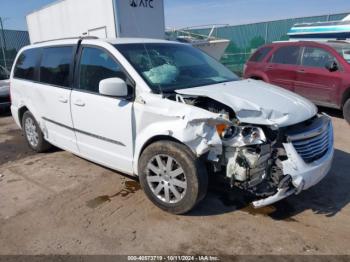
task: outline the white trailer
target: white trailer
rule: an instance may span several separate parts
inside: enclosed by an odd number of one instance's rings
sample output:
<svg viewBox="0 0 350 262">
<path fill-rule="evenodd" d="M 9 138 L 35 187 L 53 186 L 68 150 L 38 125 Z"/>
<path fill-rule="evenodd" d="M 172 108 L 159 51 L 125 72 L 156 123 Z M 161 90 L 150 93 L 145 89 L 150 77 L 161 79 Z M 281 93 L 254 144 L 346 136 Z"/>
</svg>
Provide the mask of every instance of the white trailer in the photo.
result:
<svg viewBox="0 0 350 262">
<path fill-rule="evenodd" d="M 156 38 L 161 39 L 165 37 L 164 0 L 60 0 L 31 13 L 27 17 L 27 23 L 31 43 L 63 38 L 75 37 L 87 35 L 102 38 L 129 37 L 133 37 Z"/>
</svg>

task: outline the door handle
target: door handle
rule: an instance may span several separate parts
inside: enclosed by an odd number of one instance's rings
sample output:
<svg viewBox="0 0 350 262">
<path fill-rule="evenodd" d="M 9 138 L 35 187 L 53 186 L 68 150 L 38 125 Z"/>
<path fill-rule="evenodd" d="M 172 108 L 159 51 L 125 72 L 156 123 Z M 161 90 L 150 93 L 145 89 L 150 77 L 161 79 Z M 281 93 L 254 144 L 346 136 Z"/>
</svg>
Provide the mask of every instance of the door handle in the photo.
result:
<svg viewBox="0 0 350 262">
<path fill-rule="evenodd" d="M 305 70 L 303 69 L 301 69 L 296 72 L 300 73 L 305 73 Z"/>
<path fill-rule="evenodd" d="M 268 70 L 272 70 L 273 68 L 273 66 L 268 66 L 267 68 Z"/>
<path fill-rule="evenodd" d="M 59 97 L 58 101 L 62 103 L 67 103 L 68 101 L 68 99 L 63 97 Z"/>
<path fill-rule="evenodd" d="M 74 103 L 74 105 L 82 107 L 86 106 L 85 105 L 85 103 L 81 100 L 76 100 Z"/>
</svg>

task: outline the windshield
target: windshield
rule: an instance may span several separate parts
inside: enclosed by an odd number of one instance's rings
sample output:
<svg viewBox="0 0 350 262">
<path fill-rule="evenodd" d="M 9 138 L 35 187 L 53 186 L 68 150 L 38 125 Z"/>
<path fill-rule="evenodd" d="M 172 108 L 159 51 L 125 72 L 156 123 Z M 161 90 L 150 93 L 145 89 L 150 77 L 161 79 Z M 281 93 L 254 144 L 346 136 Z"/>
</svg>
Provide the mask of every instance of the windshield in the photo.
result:
<svg viewBox="0 0 350 262">
<path fill-rule="evenodd" d="M 238 80 L 237 76 L 220 63 L 203 52 L 189 45 L 174 44 L 170 43 L 147 43 L 145 44 L 119 44 L 115 46 L 126 58 L 147 83 L 154 92 L 172 92 L 175 90 L 214 84 L 231 81 Z"/>
<path fill-rule="evenodd" d="M 346 60 L 346 62 L 350 64 L 350 44 L 342 43 L 335 43 L 330 45 Z"/>
</svg>

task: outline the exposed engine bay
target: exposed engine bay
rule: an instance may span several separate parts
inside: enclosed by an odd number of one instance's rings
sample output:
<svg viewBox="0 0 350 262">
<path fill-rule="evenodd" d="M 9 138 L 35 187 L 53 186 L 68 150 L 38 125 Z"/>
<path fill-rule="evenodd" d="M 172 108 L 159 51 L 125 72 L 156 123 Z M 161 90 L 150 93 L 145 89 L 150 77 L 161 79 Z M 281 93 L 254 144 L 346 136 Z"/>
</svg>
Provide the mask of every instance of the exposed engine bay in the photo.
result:
<svg viewBox="0 0 350 262">
<path fill-rule="evenodd" d="M 223 125 L 216 126 L 222 140 L 223 148 L 223 154 L 219 157 L 219 161 L 212 161 L 211 163 L 213 172 L 217 174 L 223 174 L 229 181 L 231 185 L 247 191 L 259 197 L 266 197 L 274 195 L 279 188 L 285 188 L 290 186 L 291 182 L 291 177 L 283 174 L 280 161 L 287 158 L 286 153 L 282 146 L 282 139 L 279 128 L 275 128 L 270 126 L 256 126 L 241 123 L 235 116 L 235 112 L 229 107 L 217 101 L 207 97 L 182 95 L 177 94 L 170 95 L 166 98 L 182 103 L 202 108 L 211 112 L 219 114 L 225 119 L 231 121 L 233 126 Z"/>
</svg>

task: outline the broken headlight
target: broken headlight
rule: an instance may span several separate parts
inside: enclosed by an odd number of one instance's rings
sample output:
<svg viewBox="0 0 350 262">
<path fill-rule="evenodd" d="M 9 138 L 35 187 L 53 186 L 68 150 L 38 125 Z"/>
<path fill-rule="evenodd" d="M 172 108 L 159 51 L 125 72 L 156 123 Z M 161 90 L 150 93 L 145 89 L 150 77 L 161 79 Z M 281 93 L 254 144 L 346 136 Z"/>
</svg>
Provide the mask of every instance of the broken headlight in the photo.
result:
<svg viewBox="0 0 350 262">
<path fill-rule="evenodd" d="M 266 138 L 264 133 L 262 129 L 258 127 L 243 127 L 241 131 L 243 139 L 246 144 L 260 144 L 266 142 Z"/>
<path fill-rule="evenodd" d="M 225 145 L 230 146 L 238 147 L 241 146 L 253 145 L 262 144 L 266 142 L 266 137 L 263 130 L 259 127 L 249 126 L 231 126 L 227 128 L 226 128 L 224 132 L 222 133 L 221 137 Z"/>
</svg>

